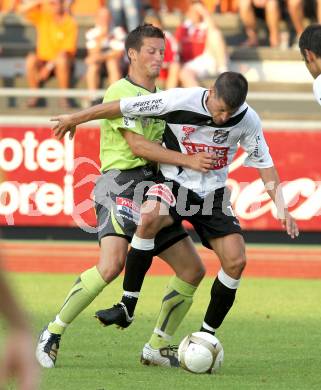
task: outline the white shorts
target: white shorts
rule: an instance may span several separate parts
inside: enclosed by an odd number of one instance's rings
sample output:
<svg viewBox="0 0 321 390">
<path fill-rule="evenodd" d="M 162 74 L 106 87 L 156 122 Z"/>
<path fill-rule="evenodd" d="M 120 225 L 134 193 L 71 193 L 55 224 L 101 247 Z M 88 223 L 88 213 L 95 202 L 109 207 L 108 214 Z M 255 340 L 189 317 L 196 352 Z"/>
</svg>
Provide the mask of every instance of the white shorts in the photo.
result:
<svg viewBox="0 0 321 390">
<path fill-rule="evenodd" d="M 196 75 L 197 77 L 201 79 L 214 76 L 218 74 L 217 64 L 215 58 L 211 55 L 208 53 L 204 52 L 204 53 L 187 62 L 183 65 L 183 68 L 193 71 Z"/>
</svg>

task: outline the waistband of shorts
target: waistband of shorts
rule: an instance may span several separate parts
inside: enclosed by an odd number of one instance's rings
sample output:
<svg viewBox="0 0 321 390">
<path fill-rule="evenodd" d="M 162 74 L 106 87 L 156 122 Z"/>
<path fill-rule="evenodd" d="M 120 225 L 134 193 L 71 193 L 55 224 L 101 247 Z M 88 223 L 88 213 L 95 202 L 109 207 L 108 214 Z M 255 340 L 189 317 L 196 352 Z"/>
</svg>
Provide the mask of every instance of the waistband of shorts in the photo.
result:
<svg viewBox="0 0 321 390">
<path fill-rule="evenodd" d="M 151 173 L 155 174 L 157 169 L 153 165 L 149 164 L 147 165 L 145 165 L 129 169 L 122 170 L 120 169 L 114 168 L 116 169 L 111 169 L 102 171 L 101 174 L 105 174 L 114 171 L 118 171 L 126 173 L 133 173 L 141 171 L 145 169 L 146 170 L 150 170 L 151 172 Z"/>
</svg>

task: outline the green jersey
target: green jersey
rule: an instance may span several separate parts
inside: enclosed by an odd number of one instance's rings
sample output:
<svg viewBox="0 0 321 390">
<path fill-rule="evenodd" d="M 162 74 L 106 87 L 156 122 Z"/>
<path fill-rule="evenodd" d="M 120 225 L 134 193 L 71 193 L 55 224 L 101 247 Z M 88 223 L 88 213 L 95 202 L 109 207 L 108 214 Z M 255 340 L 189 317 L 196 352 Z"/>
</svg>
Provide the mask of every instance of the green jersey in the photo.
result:
<svg viewBox="0 0 321 390">
<path fill-rule="evenodd" d="M 113 169 L 126 170 L 146 165 L 149 162 L 143 158 L 135 156 L 132 152 L 126 140 L 122 135 L 121 130 L 124 129 L 142 135 L 147 139 L 151 141 L 157 141 L 161 140 L 165 125 L 165 122 L 159 119 L 145 118 L 120 117 L 112 120 L 106 119 L 101 120 L 100 151 L 101 171 Z M 104 103 L 120 99 L 126 97 L 133 97 L 152 93 L 141 86 L 135 84 L 126 78 L 123 78 L 113 84 L 108 88 L 104 97 Z"/>
</svg>

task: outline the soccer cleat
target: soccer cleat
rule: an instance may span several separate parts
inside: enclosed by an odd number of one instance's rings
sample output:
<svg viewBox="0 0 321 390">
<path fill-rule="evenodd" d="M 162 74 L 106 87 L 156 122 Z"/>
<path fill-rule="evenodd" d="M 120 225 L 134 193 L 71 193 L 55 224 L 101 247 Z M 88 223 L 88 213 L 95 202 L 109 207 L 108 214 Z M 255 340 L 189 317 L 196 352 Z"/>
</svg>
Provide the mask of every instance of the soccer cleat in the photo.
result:
<svg viewBox="0 0 321 390">
<path fill-rule="evenodd" d="M 100 310 L 95 313 L 95 317 L 105 326 L 113 325 L 114 324 L 118 326 L 120 328 L 126 328 L 133 322 L 134 316 L 130 317 L 128 313 L 127 309 L 124 303 L 120 302 L 111 308 L 103 310 Z"/>
<path fill-rule="evenodd" d="M 179 367 L 179 364 L 177 352 L 178 346 L 171 346 L 165 347 L 158 349 L 154 349 L 147 343 L 144 347 L 141 356 L 140 360 L 142 364 L 147 365 L 154 365 L 168 367 Z"/>
<path fill-rule="evenodd" d="M 40 365 L 45 368 L 54 368 L 60 343 L 61 335 L 49 332 L 47 328 L 45 328 L 40 335 L 37 346 L 36 351 L 36 357 Z"/>
</svg>

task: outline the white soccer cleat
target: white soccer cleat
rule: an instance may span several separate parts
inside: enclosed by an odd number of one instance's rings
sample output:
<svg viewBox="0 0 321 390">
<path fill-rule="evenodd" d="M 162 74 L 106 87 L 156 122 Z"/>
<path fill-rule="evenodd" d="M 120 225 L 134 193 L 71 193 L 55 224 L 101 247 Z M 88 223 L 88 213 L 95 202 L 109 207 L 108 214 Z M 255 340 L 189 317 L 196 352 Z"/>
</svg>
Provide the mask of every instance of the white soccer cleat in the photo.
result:
<svg viewBox="0 0 321 390">
<path fill-rule="evenodd" d="M 179 367 L 179 364 L 177 354 L 177 346 L 171 346 L 165 347 L 158 349 L 153 349 L 147 342 L 143 349 L 140 360 L 142 364 L 147 365 L 154 365 L 168 367 Z"/>
<path fill-rule="evenodd" d="M 54 368 L 56 360 L 59 347 L 59 343 L 61 338 L 61 335 L 49 332 L 47 328 L 45 328 L 40 335 L 37 346 L 36 351 L 36 357 L 40 365 L 45 368 Z"/>
</svg>

